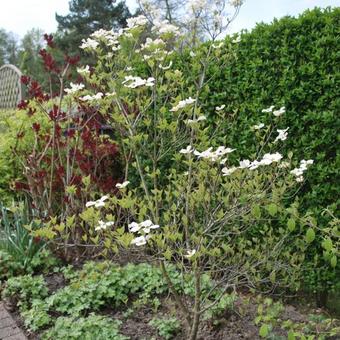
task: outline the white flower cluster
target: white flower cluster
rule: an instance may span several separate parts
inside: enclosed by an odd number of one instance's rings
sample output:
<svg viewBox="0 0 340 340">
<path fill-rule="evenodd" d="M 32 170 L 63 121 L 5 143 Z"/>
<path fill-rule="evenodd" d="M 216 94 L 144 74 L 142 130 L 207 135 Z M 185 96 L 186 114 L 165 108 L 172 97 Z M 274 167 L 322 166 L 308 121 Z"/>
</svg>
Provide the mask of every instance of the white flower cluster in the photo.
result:
<svg viewBox="0 0 340 340">
<path fill-rule="evenodd" d="M 196 253 L 196 249 L 192 249 L 194 250 L 187 250 L 187 251 L 186 255 L 183 256 L 189 259 L 195 255 Z"/>
<path fill-rule="evenodd" d="M 131 29 L 142 26 L 145 26 L 148 22 L 147 18 L 143 15 L 139 15 L 141 16 L 132 17 L 127 19 L 127 29 Z"/>
<path fill-rule="evenodd" d="M 302 182 L 303 180 L 303 174 L 307 169 L 308 166 L 313 164 L 315 162 L 312 160 L 302 160 L 301 159 L 299 168 L 296 168 L 290 171 L 290 173 L 296 177 L 296 181 L 298 182 Z"/>
<path fill-rule="evenodd" d="M 190 97 L 186 99 L 181 101 L 175 106 L 171 109 L 170 110 L 170 111 L 175 112 L 181 109 L 183 109 L 183 108 L 196 102 L 196 99 L 194 99 Z"/>
<path fill-rule="evenodd" d="M 94 201 L 90 201 L 86 203 L 86 207 L 89 207 L 94 206 L 96 208 L 100 208 L 105 206 L 105 200 L 106 200 L 110 197 L 106 195 L 105 195 L 103 196 L 98 200 Z"/>
<path fill-rule="evenodd" d="M 176 36 L 180 35 L 180 32 L 178 27 L 169 23 L 168 20 L 164 20 L 160 21 L 161 20 L 155 20 L 152 29 L 153 32 L 157 32 L 158 34 L 159 35 L 172 34 Z"/>
<path fill-rule="evenodd" d="M 91 49 L 95 50 L 98 47 L 99 43 L 99 42 L 93 39 L 89 38 L 85 39 L 82 39 L 82 45 L 81 43 L 80 48 L 85 49 Z"/>
<path fill-rule="evenodd" d="M 212 48 L 217 49 L 218 49 L 222 47 L 224 43 L 222 42 L 221 41 L 218 45 L 212 44 Z"/>
<path fill-rule="evenodd" d="M 282 154 L 278 153 L 271 154 L 268 153 L 263 156 L 262 160 L 259 161 L 255 160 L 252 162 L 249 160 L 241 160 L 239 164 L 239 167 L 233 167 L 229 168 L 225 167 L 221 170 L 224 176 L 228 176 L 230 175 L 238 169 L 245 169 L 254 170 L 258 168 L 260 166 L 269 165 L 273 163 L 274 162 L 279 162 L 282 158 Z"/>
<path fill-rule="evenodd" d="M 99 100 L 103 97 L 103 93 L 102 92 L 98 92 L 97 94 L 90 96 L 92 95 L 87 95 L 79 98 L 80 100 L 85 101 L 90 101 Z"/>
<path fill-rule="evenodd" d="M 285 129 L 277 129 L 278 135 L 275 140 L 274 143 L 278 142 L 279 140 L 284 141 L 287 139 L 288 134 L 287 130 L 288 132 L 289 127 Z"/>
<path fill-rule="evenodd" d="M 65 92 L 69 94 L 72 94 L 77 92 L 83 89 L 84 89 L 85 85 L 81 83 L 77 84 L 75 84 L 71 82 L 70 84 L 70 88 L 68 88 L 64 89 Z"/>
<path fill-rule="evenodd" d="M 155 225 L 151 220 L 146 220 L 140 223 L 134 222 L 133 222 L 128 225 L 129 231 L 132 233 L 138 233 L 143 235 L 139 236 L 138 236 L 131 241 L 131 244 L 134 244 L 138 246 L 141 246 L 146 244 L 149 237 L 149 235 L 148 235 L 151 231 L 152 230 L 159 228 L 159 225 Z"/>
<path fill-rule="evenodd" d="M 142 79 L 141 77 L 135 76 L 125 76 L 125 80 L 121 83 L 123 83 L 125 87 L 132 88 L 136 88 L 142 86 L 144 86 L 151 87 L 155 85 L 154 83 L 155 79 L 156 78 L 150 77 L 146 79 Z"/>
<path fill-rule="evenodd" d="M 109 227 L 113 226 L 114 224 L 115 223 L 111 221 L 105 222 L 101 220 L 100 219 L 99 224 L 95 229 L 97 231 L 101 230 L 105 230 Z"/>
<path fill-rule="evenodd" d="M 277 110 L 274 110 L 275 106 L 270 106 L 269 108 L 265 109 L 262 110 L 263 113 L 273 113 L 274 116 L 278 117 L 285 113 L 286 111 L 284 106 Z"/>
<path fill-rule="evenodd" d="M 207 159 L 211 161 L 216 161 L 225 155 L 230 153 L 234 151 L 236 149 L 227 148 L 224 146 L 219 146 L 214 152 L 212 147 L 211 147 L 204 151 L 200 152 L 197 150 L 193 149 L 191 145 L 188 145 L 185 149 L 181 149 L 179 152 L 182 154 L 188 154 L 192 153 L 200 159 L 201 158 Z M 224 159 L 220 162 L 225 163 L 226 159 Z"/>
</svg>

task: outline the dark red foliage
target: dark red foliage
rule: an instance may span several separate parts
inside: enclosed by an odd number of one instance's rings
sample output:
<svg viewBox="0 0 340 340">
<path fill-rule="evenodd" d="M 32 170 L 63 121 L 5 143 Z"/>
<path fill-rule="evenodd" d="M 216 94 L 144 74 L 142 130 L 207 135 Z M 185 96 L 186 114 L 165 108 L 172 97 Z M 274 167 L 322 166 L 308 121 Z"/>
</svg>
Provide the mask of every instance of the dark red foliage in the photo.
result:
<svg viewBox="0 0 340 340">
<path fill-rule="evenodd" d="M 35 123 L 32 124 L 32 128 L 37 134 L 39 132 L 41 127 L 40 124 L 35 122 Z"/>
<path fill-rule="evenodd" d="M 73 66 L 77 64 L 80 60 L 80 56 L 79 55 L 75 56 L 71 56 L 73 57 L 66 55 L 65 58 L 65 62 Z"/>
<path fill-rule="evenodd" d="M 17 106 L 18 109 L 26 109 L 29 103 L 29 101 L 25 100 L 21 100 Z"/>
<path fill-rule="evenodd" d="M 30 80 L 31 80 L 29 76 L 27 76 L 23 75 L 22 77 L 21 75 L 21 83 L 27 86 L 30 82 Z"/>
</svg>

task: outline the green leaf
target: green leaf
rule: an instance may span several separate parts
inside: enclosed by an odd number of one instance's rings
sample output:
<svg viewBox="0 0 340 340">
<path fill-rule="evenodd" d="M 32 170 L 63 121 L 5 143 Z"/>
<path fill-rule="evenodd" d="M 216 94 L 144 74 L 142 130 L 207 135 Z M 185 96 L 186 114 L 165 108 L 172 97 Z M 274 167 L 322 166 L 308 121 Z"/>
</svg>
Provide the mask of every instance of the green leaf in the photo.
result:
<svg viewBox="0 0 340 340">
<path fill-rule="evenodd" d="M 327 251 L 330 251 L 331 250 L 333 246 L 332 241 L 330 238 L 325 239 L 322 243 L 322 247 Z"/>
<path fill-rule="evenodd" d="M 334 254 L 334 257 L 333 255 L 330 261 L 331 266 L 334 268 L 336 267 L 337 263 L 337 258 Z"/>
<path fill-rule="evenodd" d="M 276 204 L 272 203 L 268 205 L 267 208 L 269 214 L 274 217 L 276 214 L 278 210 L 278 208 Z"/>
<path fill-rule="evenodd" d="M 290 218 L 287 223 L 287 225 L 290 232 L 291 230 L 291 232 L 295 230 L 296 224 L 294 219 Z"/>
<path fill-rule="evenodd" d="M 288 340 L 295 340 L 296 339 L 293 331 L 291 329 L 288 333 Z"/>
<path fill-rule="evenodd" d="M 261 216 L 261 210 L 259 205 L 253 205 L 251 211 L 251 212 L 254 217 L 259 219 Z"/>
<path fill-rule="evenodd" d="M 264 338 L 268 336 L 269 332 L 269 326 L 267 324 L 263 324 L 260 329 L 259 333 L 260 337 Z"/>
<path fill-rule="evenodd" d="M 315 237 L 315 233 L 313 229 L 311 228 L 309 228 L 306 233 L 306 239 L 307 243 L 310 243 L 314 241 Z"/>
</svg>

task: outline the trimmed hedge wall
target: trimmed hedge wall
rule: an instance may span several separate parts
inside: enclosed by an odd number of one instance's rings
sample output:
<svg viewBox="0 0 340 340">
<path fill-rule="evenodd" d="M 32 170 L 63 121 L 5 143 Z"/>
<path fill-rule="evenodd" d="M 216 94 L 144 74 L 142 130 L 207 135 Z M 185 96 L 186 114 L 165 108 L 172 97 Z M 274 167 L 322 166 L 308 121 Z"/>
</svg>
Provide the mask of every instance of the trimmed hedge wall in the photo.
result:
<svg viewBox="0 0 340 340">
<path fill-rule="evenodd" d="M 244 31 L 241 35 L 241 42 L 234 45 L 234 58 L 222 53 L 220 60 L 209 70 L 210 74 L 219 73 L 209 85 L 202 96 L 202 102 L 208 104 L 206 109 L 213 118 L 215 106 L 226 105 L 226 112 L 237 112 L 231 116 L 234 129 L 229 129 L 231 118 L 226 116 L 225 133 L 231 146 L 245 151 L 245 156 L 249 154 L 249 150 L 255 150 L 253 134 L 249 127 L 260 122 L 267 123 L 273 118 L 268 114 L 260 113 L 262 109 L 273 105 L 277 107 L 286 106 L 287 113 L 281 117 L 280 128 L 289 127 L 289 136 L 281 150 L 286 155 L 291 149 L 297 159 L 314 159 L 316 163 L 308 170 L 307 179 L 299 195 L 305 208 L 318 212 L 330 205 L 334 206 L 340 191 L 340 159 L 339 154 L 340 118 L 339 76 L 340 56 L 340 8 L 316 9 L 304 12 L 299 18 L 285 17 L 270 24 L 259 24 L 249 33 Z M 239 141 L 247 140 L 243 146 L 239 145 Z M 231 37 L 226 37 L 226 43 L 230 43 Z"/>
<path fill-rule="evenodd" d="M 273 104 L 277 108 L 285 105 L 286 113 L 280 117 L 278 128 L 289 127 L 288 138 L 285 142 L 278 144 L 279 150 L 285 157 L 289 151 L 294 152 L 294 159 L 312 159 L 316 162 L 307 171 L 306 180 L 298 194 L 302 210 L 313 212 L 320 228 L 326 227 L 328 218 L 322 215 L 322 210 L 329 207 L 338 215 L 340 184 L 340 94 L 340 8 L 331 8 L 321 9 L 317 8 L 305 12 L 297 18 L 285 17 L 270 24 L 259 24 L 250 32 L 242 31 L 240 43 L 232 43 L 233 37 L 227 37 L 218 60 L 209 70 L 208 75 L 211 79 L 201 96 L 201 102 L 206 104 L 204 112 L 209 113 L 209 121 L 214 124 L 215 106 L 226 105 L 225 123 L 222 129 L 221 140 L 229 146 L 237 148 L 239 156 L 249 157 L 256 154 L 256 145 L 254 141 L 254 132 L 250 127 L 261 122 L 267 125 L 273 122 L 274 115 L 260 112 Z M 339 290 L 340 260 L 335 268 L 331 268 L 322 256 L 323 250 L 321 246 L 322 240 L 318 234 L 317 239 L 311 246 L 304 267 L 304 289 L 316 294 L 317 303 L 321 306 L 327 304 L 327 297 L 331 291 Z M 187 76 L 192 77 L 194 71 Z"/>
</svg>

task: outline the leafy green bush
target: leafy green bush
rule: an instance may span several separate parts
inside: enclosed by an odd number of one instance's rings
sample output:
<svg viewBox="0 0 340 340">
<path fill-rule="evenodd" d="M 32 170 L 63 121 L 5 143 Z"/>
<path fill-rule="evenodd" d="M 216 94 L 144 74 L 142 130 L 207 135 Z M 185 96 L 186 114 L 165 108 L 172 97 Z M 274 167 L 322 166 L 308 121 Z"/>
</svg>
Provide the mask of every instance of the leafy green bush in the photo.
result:
<svg viewBox="0 0 340 340">
<path fill-rule="evenodd" d="M 220 139 L 231 145 L 237 145 L 238 152 L 244 157 L 257 154 L 259 145 L 255 142 L 254 132 L 250 127 L 261 123 L 265 124 L 264 130 L 272 124 L 273 116 L 261 111 L 274 103 L 276 107 L 286 106 L 286 113 L 279 119 L 282 126 L 289 127 L 287 139 L 280 150 L 284 155 L 293 150 L 296 156 L 315 159 L 315 163 L 298 193 L 302 211 L 311 210 L 315 215 L 318 228 L 325 228 L 330 218 L 320 212 L 327 207 L 336 211 L 340 181 L 339 174 L 340 158 L 338 149 L 340 123 L 339 116 L 340 101 L 338 94 L 338 54 L 337 50 L 339 33 L 340 8 L 333 8 L 308 10 L 297 18 L 285 17 L 270 24 L 259 23 L 251 32 L 242 31 L 240 43 L 232 43 L 233 38 L 227 37 L 215 63 L 209 66 L 208 73 L 213 80 L 206 85 L 200 97 L 205 112 L 209 114 L 208 118 L 210 125 L 214 126 L 217 116 L 224 116 L 224 123 L 219 128 Z M 331 268 L 328 260 L 323 258 L 322 238 L 317 234 L 315 241 L 309 249 L 306 258 L 306 262 L 303 268 L 305 280 L 304 285 L 309 291 L 327 291 L 335 288 L 336 278 L 340 273 L 339 264 Z M 189 74 L 186 70 L 187 60 L 178 60 L 177 65 L 191 80 L 196 76 L 194 68 Z M 224 110 L 216 112 L 215 107 L 225 105 Z M 313 272 L 317 267 L 320 275 Z M 231 53 L 228 47 L 234 46 Z M 199 50 L 205 48 L 204 44 Z"/>
<path fill-rule="evenodd" d="M 119 334 L 119 322 L 105 317 L 91 314 L 87 317 L 82 317 L 78 318 L 72 317 L 59 317 L 53 327 L 43 334 L 42 339 L 47 340 L 56 340 L 60 339 L 64 340 L 81 339 L 87 340 L 100 339 L 124 340 L 129 339 L 125 336 Z"/>
</svg>

